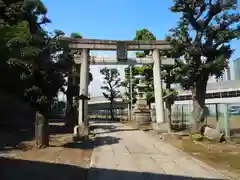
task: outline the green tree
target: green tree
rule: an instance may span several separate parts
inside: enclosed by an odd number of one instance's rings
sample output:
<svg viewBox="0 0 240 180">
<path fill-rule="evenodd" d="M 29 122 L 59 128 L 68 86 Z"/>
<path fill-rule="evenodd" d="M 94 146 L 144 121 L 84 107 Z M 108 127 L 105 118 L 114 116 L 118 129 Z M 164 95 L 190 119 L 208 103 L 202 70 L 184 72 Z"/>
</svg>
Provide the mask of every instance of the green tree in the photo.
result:
<svg viewBox="0 0 240 180">
<path fill-rule="evenodd" d="M 139 80 L 140 79 L 134 78 L 134 76 L 141 75 L 145 75 L 144 69 L 152 68 L 152 66 L 146 65 L 143 65 L 139 66 L 132 66 L 132 79 L 130 79 L 130 67 L 129 65 L 126 69 L 125 67 L 125 78 L 122 84 L 123 88 L 124 86 L 126 90 L 125 94 L 130 100 L 130 83 L 132 83 L 132 93 L 133 103 L 137 102 L 136 101 L 136 97 L 137 93 L 136 90 L 136 86 L 139 82 Z M 156 40 L 156 38 L 148 29 L 144 28 L 143 29 L 137 30 L 136 33 L 135 38 L 134 36 L 133 40 L 147 40 L 145 41 L 152 40 Z M 151 78 L 145 79 L 148 86 L 146 92 L 147 90 L 147 102 L 150 107 L 150 105 L 153 101 L 154 103 L 154 98 L 152 81 L 153 79 Z M 148 50 L 141 52 L 136 52 L 136 56 L 139 57 L 144 57 L 147 55 L 149 55 L 150 51 Z"/>
<path fill-rule="evenodd" d="M 180 80 L 180 76 L 181 78 L 179 71 L 183 65 L 183 62 L 177 59 L 176 58 L 175 64 L 166 66 L 166 65 L 161 67 L 161 71 L 162 77 L 166 85 L 166 89 L 163 90 L 163 98 L 166 103 L 166 107 L 168 120 L 169 124 L 169 130 L 171 130 L 171 118 L 172 114 L 171 112 L 171 108 L 177 95 L 177 92 L 171 88 L 171 84 L 178 83 Z M 153 65 L 142 65 L 140 66 L 134 67 L 133 75 L 144 75 L 145 77 L 145 82 L 147 86 L 146 88 L 147 96 L 147 102 L 150 108 L 151 103 L 154 103 L 155 101 L 154 87 L 153 80 Z M 145 29 L 141 29 L 136 31 L 136 35 L 133 40 L 156 40 L 156 38 L 149 30 Z M 144 57 L 150 53 L 149 51 L 145 51 L 143 52 L 137 52 L 136 55 L 138 57 Z M 130 82 L 128 73 L 127 75 L 128 70 L 129 69 L 125 69 L 125 82 Z M 135 92 L 136 88 L 135 87 L 138 82 L 136 78 L 133 79 L 134 84 L 133 89 L 134 95 L 138 94 Z"/>
<path fill-rule="evenodd" d="M 104 77 L 104 82 L 103 80 L 104 86 L 100 87 L 105 91 L 103 93 L 104 97 L 110 101 L 110 107 L 111 119 L 114 120 L 114 113 L 113 108 L 114 102 L 116 98 L 120 98 L 121 96 L 119 89 L 120 88 L 122 84 L 121 83 L 120 74 L 117 69 L 110 69 L 106 67 L 102 69 L 101 68 L 100 72 Z"/>
<path fill-rule="evenodd" d="M 181 17 L 176 28 L 170 30 L 170 36 L 167 38 L 170 42 L 172 46 L 171 50 L 166 54 L 170 57 L 177 58 L 184 57 L 185 61 L 185 67 L 182 67 L 181 72 L 184 75 L 181 83 L 184 88 L 192 90 L 193 108 L 193 124 L 192 131 L 198 131 L 201 123 L 204 121 L 204 110 L 206 90 L 207 82 L 210 76 L 215 74 L 217 78 L 222 75 L 224 69 L 228 67 L 228 60 L 231 56 L 233 49 L 231 49 L 230 42 L 234 39 L 240 37 L 240 25 L 239 27 L 240 15 L 233 8 L 222 5 L 219 0 L 215 1 L 209 0 L 193 1 L 173 0 L 173 5 L 170 10 L 175 13 L 179 13 Z"/>
<path fill-rule="evenodd" d="M 138 30 L 137 29 L 136 34 L 133 40 L 145 40 L 147 41 L 152 40 L 156 40 L 156 37 L 153 35 L 154 34 L 147 29 L 145 28 L 142 29 Z M 150 51 L 148 50 L 146 50 L 142 52 L 137 52 L 136 55 L 138 57 L 145 57 L 145 55 L 149 55 Z"/>
<path fill-rule="evenodd" d="M 35 110 L 43 114 L 41 120 L 36 122 L 37 128 L 42 126 L 38 142 L 39 147 L 48 146 L 48 119 L 47 119 L 50 107 L 52 103 L 57 96 L 64 83 L 64 80 L 62 72 L 59 68 L 58 60 L 60 57 L 59 52 L 63 51 L 63 48 L 57 40 L 59 36 L 63 35 L 63 31 L 56 31 L 52 34 L 49 33 L 42 28 L 42 25 L 51 22 L 46 16 L 47 11 L 44 5 L 41 1 L 25 1 L 21 0 L 11 1 L 2 0 L 0 3 L 0 11 L 2 15 L 0 18 L 0 49 L 1 59 L 0 64 L 2 76 L 0 75 L 1 87 L 16 96 L 30 103 Z"/>
<path fill-rule="evenodd" d="M 132 99 L 133 103 L 136 103 L 136 94 L 137 96 L 136 89 L 136 85 L 137 85 L 139 80 L 133 77 L 135 76 L 139 74 L 138 71 L 140 69 L 135 66 L 132 66 L 130 65 L 124 69 L 124 80 L 123 80 L 121 85 L 125 88 L 125 90 L 124 94 L 127 99 L 128 102 L 131 98 L 130 92 L 131 92 L 130 88 L 132 87 Z M 130 68 L 132 68 L 132 76 L 133 78 L 131 80 L 130 73 Z M 132 86 L 129 84 L 132 83 Z"/>
</svg>

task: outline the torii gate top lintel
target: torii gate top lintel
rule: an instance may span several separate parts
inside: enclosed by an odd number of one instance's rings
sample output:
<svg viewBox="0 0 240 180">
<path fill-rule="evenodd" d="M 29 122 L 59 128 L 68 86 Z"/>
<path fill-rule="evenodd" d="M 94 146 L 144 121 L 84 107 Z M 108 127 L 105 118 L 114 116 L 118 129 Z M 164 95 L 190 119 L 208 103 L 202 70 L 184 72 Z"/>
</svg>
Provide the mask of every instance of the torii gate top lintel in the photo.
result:
<svg viewBox="0 0 240 180">
<path fill-rule="evenodd" d="M 69 47 L 72 49 L 81 49 L 100 50 L 117 50 L 118 46 L 119 43 L 125 45 L 128 51 L 147 50 L 159 49 L 159 50 L 163 49 L 167 49 L 170 48 L 170 43 L 166 41 L 162 40 L 151 41 L 139 40 L 138 41 L 132 40 L 111 40 L 91 39 L 81 39 L 66 37 L 61 37 L 60 40 L 64 41 L 69 42 Z"/>
</svg>

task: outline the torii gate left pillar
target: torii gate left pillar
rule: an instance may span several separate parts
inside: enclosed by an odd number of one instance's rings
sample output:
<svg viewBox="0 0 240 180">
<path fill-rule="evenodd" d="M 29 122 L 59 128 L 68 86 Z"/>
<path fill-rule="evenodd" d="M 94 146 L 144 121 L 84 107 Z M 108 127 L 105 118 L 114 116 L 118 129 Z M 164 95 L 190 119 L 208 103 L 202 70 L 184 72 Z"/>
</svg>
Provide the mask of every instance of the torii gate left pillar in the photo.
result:
<svg viewBox="0 0 240 180">
<path fill-rule="evenodd" d="M 83 49 L 81 53 L 81 57 L 80 74 L 80 91 L 79 93 L 84 95 L 87 96 L 88 96 L 88 92 L 89 78 L 89 62 L 90 60 L 89 49 Z M 84 103 L 84 112 L 82 112 L 82 100 L 80 100 L 79 105 L 79 109 L 78 124 L 80 125 L 84 124 L 86 127 L 88 124 L 88 100 L 85 100 Z M 82 113 L 84 113 L 84 119 L 82 119 Z"/>
<path fill-rule="evenodd" d="M 80 67 L 80 85 L 79 83 L 80 88 L 79 95 L 81 94 L 87 97 L 88 95 L 89 76 L 89 62 L 90 60 L 89 49 L 82 49 L 80 59 L 81 62 Z M 74 127 L 74 137 L 77 138 L 83 137 L 88 135 L 88 123 L 89 125 L 88 118 L 88 100 L 84 100 L 84 104 L 83 104 L 83 100 L 79 100 L 78 117 L 78 125 Z M 84 109 L 84 113 L 82 110 L 82 109 Z M 84 105 L 84 108 L 82 106 Z"/>
</svg>

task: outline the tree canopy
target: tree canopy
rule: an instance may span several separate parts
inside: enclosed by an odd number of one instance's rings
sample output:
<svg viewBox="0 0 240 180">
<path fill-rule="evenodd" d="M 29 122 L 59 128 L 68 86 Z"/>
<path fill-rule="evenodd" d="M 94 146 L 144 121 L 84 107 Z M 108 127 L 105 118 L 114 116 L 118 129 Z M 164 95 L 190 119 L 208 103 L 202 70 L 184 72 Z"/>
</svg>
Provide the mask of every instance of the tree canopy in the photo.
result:
<svg viewBox="0 0 240 180">
<path fill-rule="evenodd" d="M 120 98 L 121 95 L 120 94 L 119 88 L 121 87 L 121 83 L 120 74 L 117 69 L 114 68 L 110 69 L 106 67 L 102 69 L 101 68 L 100 72 L 103 76 L 104 80 L 103 79 L 104 86 L 100 87 L 105 91 L 103 93 L 104 97 L 110 101 L 112 103 L 116 98 Z"/>
<path fill-rule="evenodd" d="M 170 30 L 170 34 L 167 38 L 173 47 L 165 55 L 175 58 L 184 58 L 185 65 L 178 71 L 183 75 L 182 78 L 181 85 L 186 89 L 191 89 L 193 98 L 193 113 L 194 129 L 196 130 L 197 126 L 204 118 L 204 109 L 206 89 L 208 79 L 210 75 L 214 75 L 218 77 L 222 75 L 224 69 L 228 67 L 228 62 L 233 52 L 230 42 L 235 39 L 240 37 L 240 27 L 239 23 L 240 19 L 240 14 L 235 9 L 230 6 L 227 7 L 218 0 L 215 1 L 209 0 L 188 1 L 182 0 L 173 0 L 173 5 L 171 8 L 172 13 L 180 13 L 180 19 L 176 27 Z"/>
<path fill-rule="evenodd" d="M 114 119 L 113 105 L 115 100 L 118 98 L 121 98 L 121 96 L 119 88 L 120 88 L 122 84 L 121 83 L 120 74 L 116 68 L 112 68 L 110 69 L 106 67 L 102 69 L 101 68 L 100 72 L 103 76 L 103 86 L 101 86 L 101 89 L 103 89 L 103 93 L 104 97 L 110 101 L 110 105 L 111 119 Z"/>
<path fill-rule="evenodd" d="M 2 11 L 0 31 L 0 46 L 1 62 L 0 60 L 1 72 L 5 75 L 0 77 L 2 88 L 23 99 L 30 102 L 34 107 L 41 111 L 45 111 L 45 107 L 47 107 L 57 95 L 64 83 L 62 72 L 58 67 L 58 59 L 61 57 L 56 55 L 58 52 L 63 51 L 63 47 L 60 46 L 60 42 L 56 41 L 58 36 L 64 35 L 63 31 L 55 31 L 53 34 L 48 32 L 41 26 L 50 22 L 46 15 L 47 9 L 41 1 L 23 1 L 20 0 L 16 1 L 1 1 L 0 11 Z"/>
</svg>

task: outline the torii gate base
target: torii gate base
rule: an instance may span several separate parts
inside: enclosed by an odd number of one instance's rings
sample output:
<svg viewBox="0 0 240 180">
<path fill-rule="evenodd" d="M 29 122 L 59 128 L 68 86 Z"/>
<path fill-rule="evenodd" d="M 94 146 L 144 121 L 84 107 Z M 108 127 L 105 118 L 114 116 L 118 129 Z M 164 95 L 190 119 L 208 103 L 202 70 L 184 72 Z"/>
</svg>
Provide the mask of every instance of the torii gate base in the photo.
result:
<svg viewBox="0 0 240 180">
<path fill-rule="evenodd" d="M 160 124 L 164 122 L 164 115 L 162 95 L 162 87 L 160 70 L 161 66 L 160 50 L 164 49 L 168 49 L 170 46 L 168 42 L 159 40 L 157 41 L 121 41 L 109 40 L 87 39 L 79 39 L 62 37 L 60 40 L 68 42 L 71 49 L 75 49 L 81 50 L 80 65 L 81 63 L 80 78 L 80 93 L 88 97 L 88 87 L 89 63 L 90 59 L 89 50 L 117 50 L 117 60 L 119 64 L 129 64 L 130 62 L 128 61 L 127 54 L 128 51 L 136 51 L 149 50 L 154 51 L 151 58 L 153 65 L 153 71 L 155 100 L 156 114 L 156 123 Z M 84 106 L 84 117 L 82 120 L 82 104 L 83 103 L 79 102 L 79 114 L 78 125 L 74 129 L 74 136 L 77 137 L 85 136 L 86 130 L 84 130 L 88 125 L 88 102 L 86 99 Z M 168 64 L 163 62 L 162 62 L 164 64 Z M 80 128 L 83 126 L 84 128 Z"/>
</svg>

